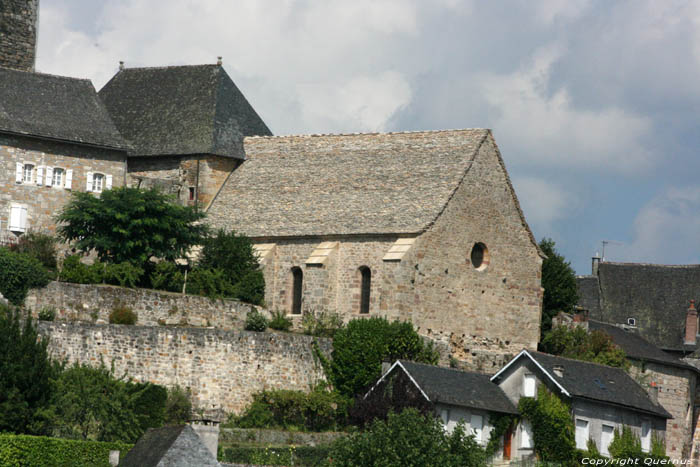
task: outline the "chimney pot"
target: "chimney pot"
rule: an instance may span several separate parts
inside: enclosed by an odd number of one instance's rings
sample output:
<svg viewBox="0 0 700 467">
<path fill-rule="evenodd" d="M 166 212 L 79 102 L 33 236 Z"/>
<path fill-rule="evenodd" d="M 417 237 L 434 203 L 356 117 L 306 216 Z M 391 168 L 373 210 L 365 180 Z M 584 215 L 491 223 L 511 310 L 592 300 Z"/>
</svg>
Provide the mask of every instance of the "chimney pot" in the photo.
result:
<svg viewBox="0 0 700 467">
<path fill-rule="evenodd" d="M 222 64 L 222 56 L 218 56 L 217 59 L 217 65 L 221 66 Z"/>
<path fill-rule="evenodd" d="M 119 70 L 124 70 L 124 61 L 119 61 Z"/>
</svg>

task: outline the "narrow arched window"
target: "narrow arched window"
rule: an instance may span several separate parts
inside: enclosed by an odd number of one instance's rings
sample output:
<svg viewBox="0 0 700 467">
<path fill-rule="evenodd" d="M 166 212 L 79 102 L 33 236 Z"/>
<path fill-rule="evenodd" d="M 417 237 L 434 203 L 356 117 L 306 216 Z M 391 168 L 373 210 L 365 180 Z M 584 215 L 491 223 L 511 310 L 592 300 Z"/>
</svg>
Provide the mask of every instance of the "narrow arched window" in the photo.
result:
<svg viewBox="0 0 700 467">
<path fill-rule="evenodd" d="M 371 276 L 371 271 L 367 266 L 363 266 L 359 268 L 361 276 L 361 283 L 360 306 L 360 314 L 368 314 L 370 307 Z"/>
<path fill-rule="evenodd" d="M 292 291 L 291 314 L 301 314 L 302 296 L 303 278 L 303 274 L 302 270 L 298 267 L 294 267 L 292 270 Z"/>
</svg>

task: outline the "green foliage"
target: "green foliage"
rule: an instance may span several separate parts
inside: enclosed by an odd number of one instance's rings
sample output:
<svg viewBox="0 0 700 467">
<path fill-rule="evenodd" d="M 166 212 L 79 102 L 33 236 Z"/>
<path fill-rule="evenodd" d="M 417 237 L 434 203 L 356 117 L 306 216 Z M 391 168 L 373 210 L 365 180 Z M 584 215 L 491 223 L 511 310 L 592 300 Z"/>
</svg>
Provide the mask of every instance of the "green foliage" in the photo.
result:
<svg viewBox="0 0 700 467">
<path fill-rule="evenodd" d="M 136 287 L 139 280 L 144 273 L 143 269 L 128 262 L 123 262 L 121 263 L 109 263 L 105 266 L 103 280 L 109 284 L 132 288 Z"/>
<path fill-rule="evenodd" d="M 37 259 L 49 271 L 54 275 L 57 268 L 56 239 L 50 235 L 29 231 L 20 237 L 18 242 L 10 246 L 11 250 L 18 253 L 24 253 Z"/>
<path fill-rule="evenodd" d="M 176 386 L 168 390 L 165 408 L 165 425 L 175 425 L 187 423 L 192 419 L 192 407 L 190 399 L 190 391 L 177 386 Z"/>
<path fill-rule="evenodd" d="M 520 414 L 531 423 L 535 450 L 541 460 L 565 463 L 574 462 L 577 456 L 574 433 L 574 426 L 570 413 L 570 406 L 546 389 L 544 385 L 539 385 L 537 399 L 526 397 L 520 399 L 518 407 Z"/>
<path fill-rule="evenodd" d="M 105 267 L 103 263 L 96 261 L 91 265 L 87 265 L 81 262 L 81 255 L 71 255 L 64 260 L 59 276 L 59 280 L 66 282 L 82 284 L 91 284 L 102 283 L 103 280 Z"/>
<path fill-rule="evenodd" d="M 18 253 L 10 251 L 9 249 L 0 247 L 0 293 L 13 304 L 18 305 L 22 304 L 30 288 L 34 288 L 43 287 L 47 285 L 51 278 L 50 274 L 36 258 L 25 253 Z"/>
<path fill-rule="evenodd" d="M 184 276 L 175 263 L 168 261 L 161 261 L 155 266 L 153 271 L 150 275 L 150 284 L 155 289 L 164 290 L 174 292 L 181 292 L 184 284 Z"/>
<path fill-rule="evenodd" d="M 670 459 L 666 454 L 665 443 L 663 439 L 654 435 L 652 436 L 651 451 L 649 457 L 653 459 Z"/>
<path fill-rule="evenodd" d="M 552 318 L 560 312 L 571 312 L 578 301 L 578 292 L 576 284 L 575 273 L 569 262 L 556 251 L 554 240 L 544 237 L 539 244 L 540 249 L 547 256 L 542 265 L 542 285 L 544 289 L 542 320 L 541 330 L 542 334 L 551 328 Z"/>
<path fill-rule="evenodd" d="M 119 450 L 121 458 L 131 449 L 132 445 L 119 442 L 89 442 L 23 435 L 0 434 L 0 465 L 7 466 L 38 467 L 51 466 L 74 467 L 90 466 L 99 467 L 109 467 L 109 454 L 111 450 Z"/>
<path fill-rule="evenodd" d="M 343 323 L 342 319 L 338 313 L 322 311 L 317 313 L 312 311 L 306 311 L 302 317 L 302 326 L 304 334 L 320 337 L 326 337 L 333 338 L 336 332 L 343 327 Z"/>
<path fill-rule="evenodd" d="M 52 307 L 42 307 L 38 313 L 38 319 L 41 321 L 54 321 L 56 316 L 56 309 Z"/>
<path fill-rule="evenodd" d="M 263 272 L 260 270 L 251 270 L 242 277 L 240 281 L 233 286 L 232 291 L 232 297 L 238 299 L 247 303 L 251 303 L 257 305 L 264 305 L 265 288 L 265 284 Z"/>
<path fill-rule="evenodd" d="M 506 432 L 513 427 L 516 421 L 516 417 L 512 415 L 492 413 L 489 417 L 489 422 L 493 428 L 489 436 L 488 442 L 485 448 L 486 456 L 490 458 L 495 455 L 498 450 Z"/>
<path fill-rule="evenodd" d="M 257 310 L 254 309 L 247 313 L 245 322 L 244 329 L 248 331 L 253 331 L 260 332 L 265 331 L 268 325 L 268 319 L 261 313 Z"/>
<path fill-rule="evenodd" d="M 205 269 L 195 268 L 188 274 L 186 288 L 188 294 L 202 295 L 211 298 L 224 298 L 233 296 L 233 286 L 229 283 L 223 270 L 219 269 Z"/>
<path fill-rule="evenodd" d="M 331 392 L 322 387 L 318 387 L 308 394 L 301 391 L 285 390 L 278 390 L 264 391 L 253 396 L 253 402 L 240 417 L 231 417 L 227 425 L 243 428 L 270 428 L 290 430 L 319 431 L 330 431 L 342 428 L 346 423 L 349 400 L 336 392 Z"/>
<path fill-rule="evenodd" d="M 235 232 L 227 232 L 223 230 L 218 230 L 214 236 L 205 239 L 198 264 L 198 267 L 202 269 L 219 269 L 224 271 L 224 276 L 228 283 L 233 284 L 239 283 L 250 272 L 259 269 L 259 265 L 257 257 L 252 244 L 247 237 L 236 235 Z"/>
<path fill-rule="evenodd" d="M 137 321 L 137 317 L 136 313 L 129 308 L 121 305 L 116 307 L 110 312 L 109 317 L 109 324 L 135 325 Z"/>
<path fill-rule="evenodd" d="M 342 438 L 333 443 L 330 456 L 333 465 L 344 466 L 425 466 L 429 465 L 471 467 L 480 467 L 486 464 L 486 453 L 474 440 L 473 436 L 466 436 L 464 428 L 461 424 L 450 434 L 446 433 L 440 421 L 432 415 L 424 416 L 414 409 L 407 409 L 399 414 L 391 413 L 386 421 L 376 420 L 367 431 L 356 433 L 346 438 Z"/>
<path fill-rule="evenodd" d="M 269 328 L 282 331 L 288 331 L 291 327 L 293 323 L 291 319 L 287 318 L 284 312 L 278 310 L 278 311 L 273 312 L 273 316 L 269 323 Z"/>
<path fill-rule="evenodd" d="M 145 190 L 134 188 L 124 187 L 103 191 L 99 197 L 87 192 L 73 192 L 71 200 L 56 218 L 59 236 L 65 241 L 74 242 L 77 248 L 86 252 L 95 249 L 101 261 L 112 263 L 130 262 L 135 265 L 142 266 L 152 257 L 173 260 L 184 256 L 188 249 L 194 245 L 200 244 L 208 229 L 204 224 L 196 222 L 204 218 L 204 214 L 195 208 L 176 204 L 171 197 L 155 189 Z"/>
<path fill-rule="evenodd" d="M 346 326 L 335 333 L 330 371 L 330 378 L 336 389 L 346 396 L 350 397 L 363 391 L 380 377 L 382 362 L 403 359 L 432 364 L 436 364 L 439 357 L 432 344 L 426 344 L 414 329 L 410 322 L 390 322 L 383 318 L 372 317 L 367 319 L 353 319 Z"/>
<path fill-rule="evenodd" d="M 625 368 L 629 367 L 625 352 L 621 348 L 614 344 L 610 336 L 601 331 L 590 332 L 578 326 L 571 328 L 564 326 L 556 326 L 546 333 L 541 343 L 542 351 L 555 355 L 560 355 L 565 357 L 584 361 L 588 361 L 614 367 Z"/>
<path fill-rule="evenodd" d="M 606 457 L 602 455 L 599 451 L 596 443 L 593 439 L 589 438 L 587 442 L 587 450 L 579 452 L 579 456 L 582 460 L 583 458 L 594 459 L 606 459 Z"/>
<path fill-rule="evenodd" d="M 613 439 L 608 448 L 611 457 L 620 459 L 625 458 L 637 459 L 641 460 L 646 457 L 641 448 L 641 442 L 638 436 L 627 426 L 623 426 L 621 431 L 616 428 Z"/>
<path fill-rule="evenodd" d="M 297 446 L 269 447 L 235 446 L 235 447 L 220 448 L 219 459 L 220 462 L 249 465 L 271 465 L 294 466 L 298 465 L 311 467 L 327 465 L 327 460 L 330 453 L 330 446 Z"/>
<path fill-rule="evenodd" d="M 31 318 L 21 319 L 20 312 L 0 304 L 0 432 L 37 433 L 35 426 L 35 412 L 48 404 L 51 391 L 51 380 L 58 371 L 58 367 L 50 362 L 47 350 L 47 341 L 40 338 Z"/>
</svg>

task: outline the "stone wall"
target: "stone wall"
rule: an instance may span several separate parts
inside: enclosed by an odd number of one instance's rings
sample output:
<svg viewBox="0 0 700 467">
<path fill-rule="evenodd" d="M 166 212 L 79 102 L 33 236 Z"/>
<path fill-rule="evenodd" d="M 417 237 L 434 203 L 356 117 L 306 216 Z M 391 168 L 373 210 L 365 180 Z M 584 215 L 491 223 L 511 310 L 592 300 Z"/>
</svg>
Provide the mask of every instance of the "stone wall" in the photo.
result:
<svg viewBox="0 0 700 467">
<path fill-rule="evenodd" d="M 51 282 L 47 287 L 40 289 L 31 289 L 24 303 L 36 318 L 42 307 L 52 307 L 56 309 L 57 315 L 56 319 L 60 321 L 80 321 L 101 324 L 109 323 L 108 315 L 115 307 L 126 306 L 138 315 L 138 325 L 151 326 L 162 325 L 208 327 L 225 330 L 242 330 L 248 311 L 257 309 L 266 314 L 268 313 L 253 305 L 234 300 L 212 299 L 206 297 L 146 289 L 131 289 L 107 285 L 77 284 L 61 282 Z"/>
<path fill-rule="evenodd" d="M 38 0 L 1 0 L 0 5 L 0 67 L 11 68 L 26 71 L 34 71 L 37 40 Z"/>
<path fill-rule="evenodd" d="M 86 191 L 88 171 L 112 176 L 112 187 L 123 186 L 126 172 L 126 156 L 124 152 L 106 150 L 89 147 L 0 135 L 0 231 L 5 235 L 15 236 L 7 231 L 10 213 L 10 208 L 13 203 L 27 207 L 27 228 L 52 233 L 55 229 L 54 217 L 68 201 L 73 191 Z M 38 185 L 37 170 L 39 166 L 62 168 L 64 172 L 60 186 L 47 185 L 45 170 L 42 183 Z M 17 163 L 35 165 L 31 182 L 16 182 L 16 167 Z M 68 170 L 72 171 L 72 179 L 70 189 L 65 185 Z"/>
<path fill-rule="evenodd" d="M 220 444 L 247 444 L 270 445 L 285 445 L 308 446 L 326 445 L 331 443 L 341 437 L 347 436 L 347 433 L 339 432 L 296 432 L 279 430 L 261 429 L 221 428 L 219 434 L 219 440 Z"/>
<path fill-rule="evenodd" d="M 321 350 L 329 356 L 331 349 L 331 341 L 298 334 L 266 332 L 226 331 L 212 329 L 80 324 L 75 323 L 39 322 L 39 332 L 50 339 L 49 350 L 53 358 L 99 366 L 101 359 L 108 366 L 113 365 L 117 374 L 126 373 L 136 381 L 146 381 L 171 387 L 177 385 L 190 389 L 195 410 L 204 412 L 205 417 L 221 417 L 221 411 L 241 413 L 251 401 L 254 393 L 267 389 L 286 389 L 307 391 L 315 384 L 324 379 L 322 368 L 315 358 L 312 346 L 316 340 Z"/>
</svg>

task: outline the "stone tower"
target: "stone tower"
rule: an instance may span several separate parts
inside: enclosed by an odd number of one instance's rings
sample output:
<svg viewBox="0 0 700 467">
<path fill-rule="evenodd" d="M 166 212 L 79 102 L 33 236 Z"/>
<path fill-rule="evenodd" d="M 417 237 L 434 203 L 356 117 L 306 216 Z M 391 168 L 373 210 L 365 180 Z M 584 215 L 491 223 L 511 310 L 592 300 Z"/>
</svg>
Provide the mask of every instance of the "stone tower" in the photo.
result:
<svg viewBox="0 0 700 467">
<path fill-rule="evenodd" d="M 0 0 L 0 67 L 11 68 L 26 71 L 34 71 L 37 40 L 38 8 L 39 0 Z"/>
</svg>

